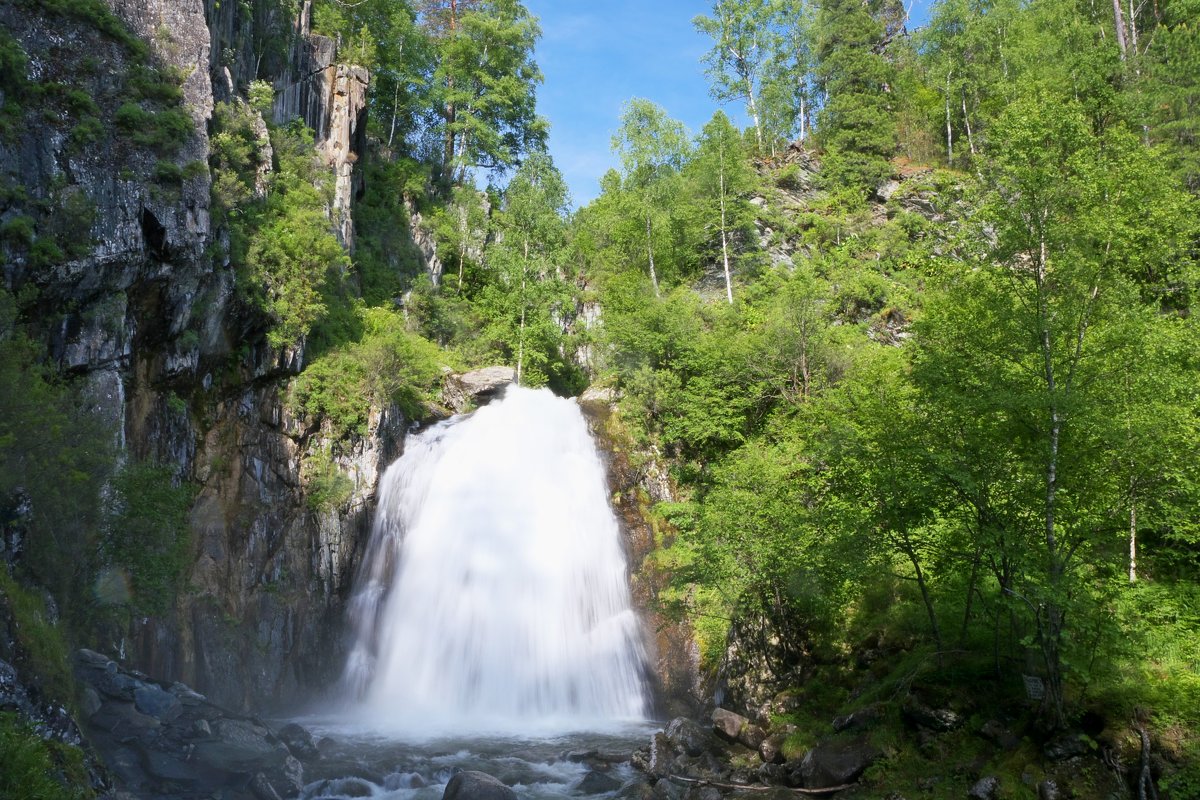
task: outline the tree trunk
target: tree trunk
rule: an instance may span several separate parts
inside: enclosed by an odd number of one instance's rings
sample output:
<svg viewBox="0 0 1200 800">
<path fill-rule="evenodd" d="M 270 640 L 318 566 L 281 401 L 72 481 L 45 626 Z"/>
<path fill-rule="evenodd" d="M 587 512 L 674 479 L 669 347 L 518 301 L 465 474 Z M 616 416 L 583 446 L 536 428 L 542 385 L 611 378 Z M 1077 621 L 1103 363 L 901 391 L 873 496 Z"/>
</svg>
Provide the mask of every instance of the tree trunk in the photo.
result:
<svg viewBox="0 0 1200 800">
<path fill-rule="evenodd" d="M 720 168 L 720 208 L 721 218 L 720 222 L 724 275 L 727 293 L 727 300 L 730 305 L 734 303 L 732 290 L 730 261 L 728 247 L 726 200 L 726 180 L 723 162 Z M 724 160 L 724 152 L 722 147 L 721 159 Z"/>
<path fill-rule="evenodd" d="M 962 105 L 962 109 L 964 117 L 964 123 L 968 139 L 969 146 L 969 150 L 972 156 L 976 156 L 977 152 L 974 144 L 972 128 L 970 124 L 968 111 L 965 96 L 965 89 L 961 95 Z"/>
<path fill-rule="evenodd" d="M 649 265 L 649 272 L 655 296 L 659 298 L 660 294 L 655 268 L 652 244 L 652 227 L 651 218 L 648 213 L 646 216 L 646 241 Z"/>
<path fill-rule="evenodd" d="M 518 355 L 516 373 L 516 384 L 520 387 L 523 374 L 523 355 L 524 335 L 526 323 L 526 292 L 528 265 L 529 242 L 526 238 L 523 245 L 524 255 L 522 266 L 520 301 L 521 302 L 518 343 Z"/>
<path fill-rule="evenodd" d="M 1126 61 L 1127 57 L 1128 44 L 1126 28 L 1122 10 L 1120 0 L 1113 0 L 1114 26 L 1118 45 L 1122 62 Z"/>
<path fill-rule="evenodd" d="M 952 123 L 950 96 L 950 73 L 947 77 L 945 97 L 945 121 L 946 133 L 947 161 L 949 165 L 953 165 Z"/>
<path fill-rule="evenodd" d="M 1129 582 L 1132 584 L 1137 582 L 1137 511 L 1134 482 L 1131 479 L 1130 496 L 1129 526 Z"/>
</svg>

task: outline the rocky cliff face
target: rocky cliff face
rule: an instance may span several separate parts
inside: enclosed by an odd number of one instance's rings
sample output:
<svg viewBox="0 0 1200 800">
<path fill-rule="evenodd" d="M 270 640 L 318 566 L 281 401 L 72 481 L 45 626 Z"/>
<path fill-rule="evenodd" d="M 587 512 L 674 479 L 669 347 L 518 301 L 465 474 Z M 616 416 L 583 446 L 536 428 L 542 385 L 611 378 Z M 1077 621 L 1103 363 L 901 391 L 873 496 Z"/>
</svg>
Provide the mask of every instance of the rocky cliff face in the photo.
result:
<svg viewBox="0 0 1200 800">
<path fill-rule="evenodd" d="M 338 180 L 330 221 L 348 247 L 353 239 L 354 162 L 365 149 L 365 70 L 337 63 L 334 42 L 309 34 L 306 19 L 286 20 L 272 4 L 181 0 L 108 0 L 110 7 L 142 45 L 75 11 L 56 14 L 35 5 L 0 3 L 0 24 L 28 56 L 28 90 L 9 80 L 5 98 L 55 98 L 48 108 L 29 101 L 0 143 L 0 223 L 29 235 L 4 238 L 4 288 L 21 296 L 55 364 L 87 381 L 95 405 L 131 456 L 166 463 L 200 488 L 191 517 L 196 557 L 185 598 L 166 619 L 138 619 L 126 640 L 106 643 L 139 668 L 167 679 L 182 679 L 231 708 L 283 702 L 327 681 L 339 666 L 341 606 L 366 529 L 378 474 L 397 454 L 406 422 L 396 409 L 374 409 L 367 435 L 342 448 L 335 463 L 355 483 L 350 499 L 335 509 L 314 509 L 306 499 L 302 454 L 327 434 L 287 414 L 282 396 L 288 382 L 303 363 L 303 351 L 276 352 L 266 345 L 261 319 L 239 300 L 232 268 L 218 255 L 223 234 L 210 222 L 209 127 L 215 100 L 228 99 L 254 78 L 268 78 L 277 88 L 276 119 L 299 116 L 318 133 L 316 147 Z"/>
</svg>

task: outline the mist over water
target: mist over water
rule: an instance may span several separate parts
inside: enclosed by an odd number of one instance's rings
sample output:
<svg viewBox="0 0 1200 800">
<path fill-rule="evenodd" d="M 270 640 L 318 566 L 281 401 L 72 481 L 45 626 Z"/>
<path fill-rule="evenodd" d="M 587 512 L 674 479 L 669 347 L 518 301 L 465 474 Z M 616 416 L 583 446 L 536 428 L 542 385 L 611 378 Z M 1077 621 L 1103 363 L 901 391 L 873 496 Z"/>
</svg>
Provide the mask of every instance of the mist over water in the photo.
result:
<svg viewBox="0 0 1200 800">
<path fill-rule="evenodd" d="M 351 604 L 354 644 L 342 679 L 356 718 L 376 728 L 428 735 L 503 732 L 531 735 L 612 728 L 644 719 L 647 710 L 640 626 L 631 604 L 618 525 L 609 503 L 604 467 L 577 404 L 546 391 L 510 387 L 503 399 L 408 438 L 403 456 L 383 475 L 375 523 Z"/>
</svg>

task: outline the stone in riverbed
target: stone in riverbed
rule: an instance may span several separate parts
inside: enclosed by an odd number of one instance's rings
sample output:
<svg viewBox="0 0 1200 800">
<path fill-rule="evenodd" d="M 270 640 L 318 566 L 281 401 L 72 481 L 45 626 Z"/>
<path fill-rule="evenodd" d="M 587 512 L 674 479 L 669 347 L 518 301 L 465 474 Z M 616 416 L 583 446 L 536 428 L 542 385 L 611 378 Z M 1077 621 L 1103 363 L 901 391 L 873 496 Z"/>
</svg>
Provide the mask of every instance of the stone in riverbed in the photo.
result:
<svg viewBox="0 0 1200 800">
<path fill-rule="evenodd" d="M 320 759 L 321 754 L 310 732 L 298 724 L 292 723 L 285 726 L 278 731 L 277 735 L 291 753 L 294 756 L 302 761 L 311 761 Z"/>
<path fill-rule="evenodd" d="M 214 739 L 196 744 L 195 756 L 204 765 L 230 773 L 246 773 L 283 766 L 289 755 L 287 748 L 278 740 L 272 741 L 268 731 L 246 720 L 230 719 L 221 719 L 212 724 Z"/>
<path fill-rule="evenodd" d="M 518 800 L 515 791 L 494 777 L 485 773 L 477 771 L 463 771 L 454 775 L 447 784 L 442 800 Z"/>
<path fill-rule="evenodd" d="M 678 717 L 669 723 L 665 732 L 666 737 L 670 744 L 678 751 L 695 758 L 706 752 L 711 752 L 715 743 L 712 734 L 696 721 L 683 717 Z"/>
<path fill-rule="evenodd" d="M 593 770 L 588 772 L 576 787 L 577 792 L 588 795 L 600 794 L 615 791 L 621 787 L 621 781 L 603 772 Z"/>
<path fill-rule="evenodd" d="M 134 698 L 135 706 L 139 712 L 155 718 L 163 722 L 168 722 L 179 716 L 182 711 L 182 706 L 180 702 L 174 695 L 151 684 L 142 684 L 134 689 Z"/>
</svg>

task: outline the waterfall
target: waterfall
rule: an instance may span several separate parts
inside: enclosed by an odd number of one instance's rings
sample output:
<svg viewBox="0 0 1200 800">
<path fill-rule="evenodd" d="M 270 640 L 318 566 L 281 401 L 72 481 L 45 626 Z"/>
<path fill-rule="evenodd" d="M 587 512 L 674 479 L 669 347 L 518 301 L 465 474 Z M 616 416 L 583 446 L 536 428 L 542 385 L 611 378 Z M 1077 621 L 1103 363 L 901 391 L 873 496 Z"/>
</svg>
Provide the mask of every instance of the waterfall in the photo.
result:
<svg viewBox="0 0 1200 800">
<path fill-rule="evenodd" d="M 379 725 L 406 730 L 462 732 L 595 729 L 644 718 L 646 709 L 640 624 L 631 605 L 618 524 L 609 504 L 604 467 L 577 404 L 547 391 L 513 387 L 499 400 L 465 417 L 457 417 L 408 438 L 403 456 L 390 466 L 382 479 L 375 523 L 349 608 L 354 642 L 343 676 L 344 689 L 362 702 L 354 713 Z"/>
</svg>

